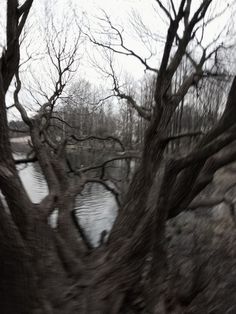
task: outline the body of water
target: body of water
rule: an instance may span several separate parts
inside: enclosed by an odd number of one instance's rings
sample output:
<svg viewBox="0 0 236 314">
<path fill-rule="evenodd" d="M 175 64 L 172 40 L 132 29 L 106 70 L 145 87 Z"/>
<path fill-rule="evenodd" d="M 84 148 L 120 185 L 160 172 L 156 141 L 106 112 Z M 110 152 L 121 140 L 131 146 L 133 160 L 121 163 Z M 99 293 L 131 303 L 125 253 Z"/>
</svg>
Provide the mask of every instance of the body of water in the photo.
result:
<svg viewBox="0 0 236 314">
<path fill-rule="evenodd" d="M 97 246 L 101 236 L 101 232 L 105 230 L 109 232 L 113 224 L 117 211 L 117 205 L 114 196 L 101 185 L 96 183 L 86 185 L 81 195 L 78 195 L 76 202 L 77 215 L 81 225 L 92 245 Z M 19 174 L 26 189 L 32 201 L 36 203 L 40 202 L 47 194 L 48 190 L 47 186 L 38 163 L 30 163 L 30 164 L 18 166 Z M 56 225 L 56 216 L 55 212 L 51 220 L 52 225 Z M 18 153 L 17 158 L 22 157 Z"/>
</svg>

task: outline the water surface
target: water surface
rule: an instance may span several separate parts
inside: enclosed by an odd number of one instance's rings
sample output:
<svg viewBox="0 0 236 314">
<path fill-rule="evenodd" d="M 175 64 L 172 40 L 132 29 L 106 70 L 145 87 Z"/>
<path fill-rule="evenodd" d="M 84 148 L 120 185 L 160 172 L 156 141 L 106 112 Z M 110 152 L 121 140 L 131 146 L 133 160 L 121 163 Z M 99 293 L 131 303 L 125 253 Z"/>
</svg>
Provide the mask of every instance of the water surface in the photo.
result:
<svg viewBox="0 0 236 314">
<path fill-rule="evenodd" d="M 114 196 L 101 185 L 96 183 L 86 185 L 82 193 L 77 197 L 76 202 L 77 215 L 81 225 L 90 241 L 94 246 L 98 245 L 102 231 L 106 230 L 108 233 L 113 224 L 117 211 L 117 205 Z M 47 194 L 48 190 L 47 186 L 38 163 L 30 163 L 30 164 L 18 166 L 19 173 L 23 183 L 32 201 L 36 203 L 40 202 Z M 51 221 L 54 227 L 56 224 L 56 215 L 54 214 Z M 20 158 L 19 154 L 16 158 Z"/>
</svg>

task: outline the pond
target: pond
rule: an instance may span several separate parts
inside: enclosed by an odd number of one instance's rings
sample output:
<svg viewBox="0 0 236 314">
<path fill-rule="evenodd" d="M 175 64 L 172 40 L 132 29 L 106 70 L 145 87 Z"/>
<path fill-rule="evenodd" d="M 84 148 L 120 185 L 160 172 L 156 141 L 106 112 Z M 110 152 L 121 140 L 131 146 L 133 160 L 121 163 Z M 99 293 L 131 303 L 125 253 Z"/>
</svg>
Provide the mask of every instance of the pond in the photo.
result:
<svg viewBox="0 0 236 314">
<path fill-rule="evenodd" d="M 76 198 L 76 208 L 79 221 L 90 242 L 93 246 L 97 246 L 101 236 L 101 232 L 105 229 L 108 233 L 112 226 L 117 213 L 117 205 L 114 196 L 101 185 L 96 183 L 87 184 L 81 194 Z M 30 164 L 18 166 L 19 174 L 26 189 L 32 201 L 36 203 L 41 201 L 48 191 L 47 186 L 38 163 L 30 163 Z M 51 224 L 55 226 L 56 220 L 55 213 L 51 220 Z M 78 158 L 74 153 L 71 159 L 75 162 Z M 23 154 L 17 154 L 16 157 L 21 158 Z"/>
</svg>

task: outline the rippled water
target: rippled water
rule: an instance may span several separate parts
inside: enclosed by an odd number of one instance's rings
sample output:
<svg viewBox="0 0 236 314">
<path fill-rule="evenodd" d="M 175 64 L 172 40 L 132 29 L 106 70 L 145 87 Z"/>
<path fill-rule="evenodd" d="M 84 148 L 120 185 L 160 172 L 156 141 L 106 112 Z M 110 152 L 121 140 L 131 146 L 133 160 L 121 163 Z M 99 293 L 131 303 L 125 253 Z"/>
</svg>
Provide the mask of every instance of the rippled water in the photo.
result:
<svg viewBox="0 0 236 314">
<path fill-rule="evenodd" d="M 76 202 L 77 213 L 81 224 L 90 240 L 90 242 L 94 245 L 98 244 L 102 231 L 105 230 L 109 232 L 113 224 L 114 220 L 116 216 L 117 209 L 117 205 L 113 195 L 108 191 L 101 185 L 94 183 L 96 184 L 86 185 L 82 195 L 78 196 Z"/>
<path fill-rule="evenodd" d="M 77 196 L 76 203 L 77 215 L 80 221 L 80 223 L 91 243 L 95 246 L 99 243 L 100 237 L 103 230 L 109 231 L 111 228 L 115 219 L 117 210 L 117 205 L 114 196 L 101 185 L 94 183 L 92 184 L 87 184 L 84 189 L 81 195 Z M 32 163 L 34 164 L 20 165 L 18 168 L 21 179 L 32 201 L 36 203 L 41 201 L 48 191 L 46 183 L 37 163 Z M 55 225 L 55 214 L 52 220 L 52 224 Z"/>
<path fill-rule="evenodd" d="M 48 191 L 47 185 L 41 172 L 39 166 L 36 162 L 35 164 L 22 165 L 18 166 L 19 173 L 22 181 L 32 201 L 36 203 L 40 202 L 43 198 L 47 195 Z"/>
</svg>

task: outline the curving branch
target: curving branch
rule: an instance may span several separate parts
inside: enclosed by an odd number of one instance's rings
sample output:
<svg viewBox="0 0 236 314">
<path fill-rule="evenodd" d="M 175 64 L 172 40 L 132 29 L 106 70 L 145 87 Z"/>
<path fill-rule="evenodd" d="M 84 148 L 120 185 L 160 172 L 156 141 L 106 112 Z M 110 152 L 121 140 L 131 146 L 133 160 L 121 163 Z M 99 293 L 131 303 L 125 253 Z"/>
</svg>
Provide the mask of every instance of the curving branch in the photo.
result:
<svg viewBox="0 0 236 314">
<path fill-rule="evenodd" d="M 109 50 L 112 52 L 123 55 L 127 56 L 131 56 L 137 59 L 145 68 L 147 70 L 151 71 L 155 73 L 159 73 L 157 69 L 152 67 L 147 63 L 147 59 L 142 58 L 142 57 L 133 50 L 129 48 L 125 45 L 122 33 L 117 27 L 115 27 L 110 18 L 106 13 L 107 12 L 103 11 L 105 18 L 101 19 L 102 21 L 107 23 L 112 31 L 116 32 L 115 33 L 116 38 L 118 39 L 119 43 L 111 43 L 113 42 L 105 43 L 99 41 L 91 34 L 89 34 L 85 32 L 83 32 L 86 37 L 90 40 L 90 42 L 96 45 Z M 121 49 L 117 49 L 116 46 L 120 46 Z M 80 26 L 79 27 L 81 30 Z"/>
<path fill-rule="evenodd" d="M 137 103 L 133 97 L 132 96 L 120 91 L 120 89 L 111 60 L 110 59 L 109 66 L 110 64 L 111 73 L 109 74 L 111 77 L 113 81 L 114 89 L 114 91 L 117 97 L 121 99 L 126 100 L 128 104 L 129 105 L 134 109 L 135 109 L 139 116 L 149 121 L 151 120 L 151 112 L 145 108 L 144 108 L 137 104 Z"/>
<path fill-rule="evenodd" d="M 11 1 L 7 1 L 7 46 L 1 58 L 1 62 L 3 63 L 3 71 L 2 71 L 4 86 L 4 93 L 6 93 L 8 89 L 16 70 L 19 65 L 20 54 L 19 49 L 19 38 L 21 34 L 31 7 L 33 3 L 33 0 L 27 0 L 22 4 L 20 8 L 18 8 L 18 0 L 13 0 Z"/>
<path fill-rule="evenodd" d="M 71 138 L 77 142 L 82 142 L 90 140 L 107 141 L 113 141 L 119 144 L 119 145 L 124 153 L 125 149 L 125 148 L 121 140 L 120 139 L 113 136 L 107 136 L 105 137 L 92 135 L 84 137 L 78 137 L 74 135 L 71 135 L 70 138 Z"/>
<path fill-rule="evenodd" d="M 103 169 L 101 178 L 103 178 L 104 174 L 104 170 L 107 164 L 113 162 L 113 161 L 129 159 L 140 159 L 141 155 L 136 152 L 122 152 L 122 154 L 117 155 L 111 158 L 110 158 L 102 163 L 101 164 L 93 165 L 86 167 L 80 168 L 78 171 L 78 173 L 84 173 L 95 170 L 101 168 Z"/>
<path fill-rule="evenodd" d="M 197 137 L 204 134 L 202 131 L 196 131 L 192 132 L 186 132 L 170 136 L 166 137 L 160 140 L 165 143 L 169 143 L 170 141 L 177 140 L 182 138 L 191 137 Z"/>
<path fill-rule="evenodd" d="M 168 18 L 170 21 L 170 22 L 172 21 L 172 17 L 168 9 L 163 5 L 162 1 L 158 0 L 155 1 L 157 2 L 159 6 Z M 175 16 L 176 18 L 176 12 L 174 8 L 175 8 L 173 4 L 173 1 L 172 3 L 172 9 L 174 9 Z"/>
<path fill-rule="evenodd" d="M 16 71 L 15 75 L 16 81 L 15 89 L 14 94 L 14 105 L 17 110 L 18 110 L 21 115 L 22 119 L 25 123 L 27 125 L 30 127 L 34 126 L 33 125 L 32 121 L 29 117 L 27 113 L 27 112 L 23 106 L 20 102 L 18 96 L 19 93 L 21 89 L 21 81 L 19 77 L 19 67 Z"/>
<path fill-rule="evenodd" d="M 175 174 L 175 182 L 173 185 L 173 194 L 171 199 L 170 210 L 171 215 L 176 215 L 179 211 L 180 208 L 186 208 L 197 195 L 213 180 L 214 174 L 217 170 L 235 160 L 236 156 L 236 149 L 235 145 L 236 136 L 235 115 L 236 111 L 235 94 L 236 76 L 232 83 L 231 89 L 229 93 L 227 103 L 223 115 L 214 128 L 202 138 L 195 149 L 185 157 L 181 158 L 178 160 L 173 161 L 173 171 Z M 186 186 L 186 181 L 189 184 Z"/>
</svg>

